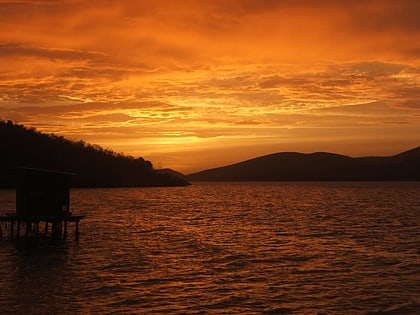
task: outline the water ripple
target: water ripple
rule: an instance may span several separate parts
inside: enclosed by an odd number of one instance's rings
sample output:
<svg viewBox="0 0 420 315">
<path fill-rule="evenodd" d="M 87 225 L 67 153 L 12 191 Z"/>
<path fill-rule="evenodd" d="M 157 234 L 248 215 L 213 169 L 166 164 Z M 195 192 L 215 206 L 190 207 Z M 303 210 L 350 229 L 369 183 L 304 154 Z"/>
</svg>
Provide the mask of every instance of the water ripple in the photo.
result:
<svg viewBox="0 0 420 315">
<path fill-rule="evenodd" d="M 69 240 L 57 243 L 0 240 L 0 312 L 6 314 L 26 314 L 29 309 L 34 313 L 155 314 L 413 314 L 420 312 L 419 288 L 420 280 L 419 183 L 229 183 L 217 184 L 208 183 L 176 188 L 110 189 L 72 190 L 73 211 L 89 215 L 82 221 L 80 242 Z M 2 192 L 1 201 L 10 206 L 11 192 Z"/>
</svg>

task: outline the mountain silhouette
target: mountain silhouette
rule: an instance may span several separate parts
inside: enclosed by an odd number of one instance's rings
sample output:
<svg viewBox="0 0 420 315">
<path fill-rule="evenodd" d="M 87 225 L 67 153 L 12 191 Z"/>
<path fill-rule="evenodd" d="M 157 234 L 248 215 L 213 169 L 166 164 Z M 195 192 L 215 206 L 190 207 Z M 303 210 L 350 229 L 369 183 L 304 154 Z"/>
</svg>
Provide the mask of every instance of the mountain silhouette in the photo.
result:
<svg viewBox="0 0 420 315">
<path fill-rule="evenodd" d="M 290 152 L 276 153 L 259 157 L 234 164 L 226 166 L 202 171 L 187 175 L 187 179 L 191 181 L 388 181 L 400 180 L 403 181 L 413 181 L 420 180 L 420 146 L 413 149 L 393 156 L 383 157 L 369 157 L 353 158 L 348 156 L 324 152 L 319 152 L 308 154 Z"/>
<path fill-rule="evenodd" d="M 99 146 L 89 144 L 83 141 L 72 141 L 59 136 L 39 132 L 33 128 L 29 128 L 9 121 L 0 121 L 0 144 L 1 148 L 0 161 L 0 188 L 14 188 L 14 169 L 21 167 L 25 167 L 69 172 L 77 174 L 71 178 L 73 187 L 126 187 L 149 186 L 180 186 L 189 185 L 188 181 L 176 172 L 171 170 L 160 171 L 153 168 L 152 163 L 141 158 L 136 158 L 117 153 L 111 150 L 104 149 Z"/>
</svg>

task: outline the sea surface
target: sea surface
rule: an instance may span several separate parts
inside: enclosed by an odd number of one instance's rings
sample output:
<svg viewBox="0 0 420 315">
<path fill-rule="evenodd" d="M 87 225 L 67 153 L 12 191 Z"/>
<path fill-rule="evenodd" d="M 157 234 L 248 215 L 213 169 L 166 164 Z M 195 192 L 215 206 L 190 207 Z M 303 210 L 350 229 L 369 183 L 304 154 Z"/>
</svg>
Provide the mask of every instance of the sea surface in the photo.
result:
<svg viewBox="0 0 420 315">
<path fill-rule="evenodd" d="M 72 212 L 88 215 L 80 224 L 80 236 L 78 241 L 72 236 L 73 226 L 69 228 L 70 235 L 66 240 L 38 239 L 0 239 L 0 314 L 389 314 L 420 314 L 420 182 L 283 182 L 279 183 L 196 183 L 188 187 L 165 188 L 99 189 L 76 189 L 71 191 Z M 14 191 L 0 191 L 0 212 L 14 211 Z"/>
</svg>

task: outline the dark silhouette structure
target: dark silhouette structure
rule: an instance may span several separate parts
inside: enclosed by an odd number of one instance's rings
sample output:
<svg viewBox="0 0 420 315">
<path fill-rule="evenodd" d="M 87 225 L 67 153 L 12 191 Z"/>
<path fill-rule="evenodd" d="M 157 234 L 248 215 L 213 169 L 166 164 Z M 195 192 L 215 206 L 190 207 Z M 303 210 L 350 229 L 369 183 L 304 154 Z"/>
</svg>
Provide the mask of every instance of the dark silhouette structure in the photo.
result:
<svg viewBox="0 0 420 315">
<path fill-rule="evenodd" d="M 16 215 L 21 217 L 42 216 L 61 216 L 70 214 L 70 206 L 69 179 L 72 174 L 68 173 L 26 168 L 20 168 L 16 170 L 17 175 L 16 198 Z"/>
<path fill-rule="evenodd" d="M 79 223 L 85 216 L 73 215 L 70 210 L 70 187 L 69 185 L 71 173 L 53 171 L 28 168 L 18 168 L 16 171 L 16 213 L 10 213 L 0 216 L 0 221 L 4 227 L 0 226 L 0 235 L 4 230 L 8 230 L 11 237 L 20 237 L 22 225 L 25 229 L 25 236 L 40 236 L 40 225 L 43 224 L 44 228 L 44 234 L 48 233 L 50 223 L 51 225 L 51 235 L 59 237 L 67 237 L 67 228 L 68 222 L 72 222 L 76 223 L 75 234 L 77 238 L 79 234 Z"/>
</svg>

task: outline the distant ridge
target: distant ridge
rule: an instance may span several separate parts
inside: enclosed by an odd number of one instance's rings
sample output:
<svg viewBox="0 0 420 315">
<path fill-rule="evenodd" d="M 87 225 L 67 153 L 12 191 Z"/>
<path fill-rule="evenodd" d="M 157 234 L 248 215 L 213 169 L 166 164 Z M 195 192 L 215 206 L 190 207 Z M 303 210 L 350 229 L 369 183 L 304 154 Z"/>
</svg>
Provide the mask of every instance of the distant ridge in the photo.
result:
<svg viewBox="0 0 420 315">
<path fill-rule="evenodd" d="M 420 147 L 407 151 L 393 156 L 383 157 L 367 157 L 353 158 L 348 156 L 324 152 L 319 152 L 307 154 L 292 152 L 275 153 L 255 158 L 227 166 L 215 168 L 187 175 L 187 179 L 191 181 L 389 181 L 420 181 Z"/>
<path fill-rule="evenodd" d="M 188 181 L 175 171 L 169 170 L 162 171 L 154 169 L 152 163 L 141 158 L 136 158 L 117 153 L 82 141 L 72 141 L 59 136 L 39 132 L 33 128 L 29 128 L 9 121 L 0 121 L 0 145 L 1 149 L 0 160 L 0 188 L 14 188 L 14 169 L 18 167 L 26 167 L 70 172 L 77 174 L 71 178 L 73 187 L 127 187 L 150 186 L 182 186 L 189 185 Z"/>
</svg>

